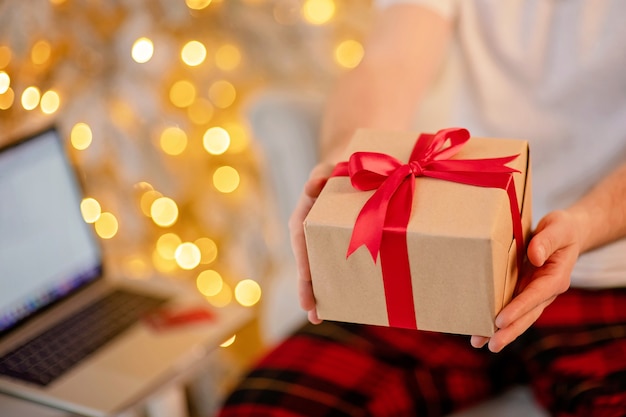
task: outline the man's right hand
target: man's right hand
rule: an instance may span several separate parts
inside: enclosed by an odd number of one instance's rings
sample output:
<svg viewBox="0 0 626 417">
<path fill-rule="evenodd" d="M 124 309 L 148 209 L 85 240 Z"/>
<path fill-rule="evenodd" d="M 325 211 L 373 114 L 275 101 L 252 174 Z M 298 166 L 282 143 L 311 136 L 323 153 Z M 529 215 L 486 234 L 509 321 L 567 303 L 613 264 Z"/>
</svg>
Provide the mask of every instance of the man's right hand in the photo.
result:
<svg viewBox="0 0 626 417">
<path fill-rule="evenodd" d="M 311 323 L 316 324 L 321 323 L 316 311 L 308 258 L 305 241 L 303 224 L 304 220 L 328 179 L 334 167 L 333 165 L 326 163 L 320 163 L 312 169 L 308 180 L 303 187 L 303 191 L 295 208 L 289 220 L 289 225 L 291 244 L 295 259 L 297 268 L 300 305 L 304 310 L 308 312 L 308 318 Z"/>
</svg>

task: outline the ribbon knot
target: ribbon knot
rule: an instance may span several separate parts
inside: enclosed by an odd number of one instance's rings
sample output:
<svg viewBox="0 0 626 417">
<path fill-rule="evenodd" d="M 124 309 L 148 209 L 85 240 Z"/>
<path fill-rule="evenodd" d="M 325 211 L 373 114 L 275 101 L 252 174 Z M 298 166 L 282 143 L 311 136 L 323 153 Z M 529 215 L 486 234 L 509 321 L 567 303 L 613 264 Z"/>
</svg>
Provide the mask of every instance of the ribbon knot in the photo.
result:
<svg viewBox="0 0 626 417">
<path fill-rule="evenodd" d="M 409 164 L 412 174 L 416 177 L 423 176 L 424 172 L 424 170 L 418 161 L 411 161 Z"/>
</svg>

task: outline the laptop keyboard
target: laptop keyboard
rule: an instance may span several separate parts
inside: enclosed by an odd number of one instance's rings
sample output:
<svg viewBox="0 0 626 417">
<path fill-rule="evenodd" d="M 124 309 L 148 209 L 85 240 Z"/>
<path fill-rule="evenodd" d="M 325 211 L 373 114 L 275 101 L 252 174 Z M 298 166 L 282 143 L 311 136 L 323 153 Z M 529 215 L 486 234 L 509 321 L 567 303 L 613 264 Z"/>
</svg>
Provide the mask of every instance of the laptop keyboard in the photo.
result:
<svg viewBox="0 0 626 417">
<path fill-rule="evenodd" d="M 0 373 L 15 378 L 42 386 L 48 385 L 80 361 L 114 338 L 155 308 L 166 301 L 121 290 L 118 290 L 93 303 L 0 358 Z"/>
</svg>

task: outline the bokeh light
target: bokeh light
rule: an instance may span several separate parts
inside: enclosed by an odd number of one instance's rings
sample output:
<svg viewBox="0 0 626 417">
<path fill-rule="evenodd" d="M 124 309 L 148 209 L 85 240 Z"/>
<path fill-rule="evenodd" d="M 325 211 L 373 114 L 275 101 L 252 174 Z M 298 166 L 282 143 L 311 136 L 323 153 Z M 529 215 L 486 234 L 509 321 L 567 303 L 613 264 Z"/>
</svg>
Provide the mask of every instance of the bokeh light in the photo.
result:
<svg viewBox="0 0 626 417">
<path fill-rule="evenodd" d="M 223 45 L 218 48 L 215 54 L 215 58 L 216 66 L 220 69 L 224 71 L 229 71 L 233 70 L 239 66 L 241 61 L 241 53 L 239 49 L 236 45 L 227 43 Z"/>
<path fill-rule="evenodd" d="M 217 168 L 213 175 L 213 184 L 217 190 L 223 193 L 230 193 L 236 190 L 240 183 L 240 177 L 238 171 L 234 168 L 230 166 L 222 166 Z"/>
<path fill-rule="evenodd" d="M 156 243 L 156 250 L 159 255 L 163 258 L 169 260 L 174 260 L 176 250 L 182 242 L 181 238 L 177 234 L 173 233 L 165 233 L 159 237 Z"/>
<path fill-rule="evenodd" d="M 223 125 L 225 129 L 229 134 L 230 140 L 230 144 L 228 148 L 228 152 L 233 153 L 238 153 L 242 152 L 248 148 L 250 141 L 248 133 L 246 129 L 243 124 L 239 123 L 230 122 Z"/>
<path fill-rule="evenodd" d="M 36 108 L 39 104 L 40 98 L 41 96 L 40 91 L 37 87 L 29 86 L 23 92 L 21 97 L 21 101 L 22 107 L 26 110 L 32 110 Z"/>
<path fill-rule="evenodd" d="M 43 113 L 48 114 L 52 114 L 56 112 L 59 108 L 60 104 L 60 96 L 56 91 L 50 90 L 44 93 L 41 99 L 40 104 L 41 109 Z"/>
<path fill-rule="evenodd" d="M 148 217 L 151 217 L 151 207 L 155 200 L 163 196 L 161 193 L 153 189 L 149 189 L 143 193 L 140 199 L 140 207 L 143 214 Z"/>
<path fill-rule="evenodd" d="M 194 102 L 197 93 L 196 88 L 193 83 L 188 80 L 180 80 L 175 82 L 170 89 L 169 96 L 170 100 L 174 106 L 181 108 L 189 107 Z"/>
<path fill-rule="evenodd" d="M 5 110 L 9 109 L 13 105 L 15 97 L 14 91 L 9 87 L 5 93 L 1 94 L 0 95 L 0 110 Z"/>
<path fill-rule="evenodd" d="M 160 137 L 159 144 L 161 148 L 166 154 L 174 156 L 179 155 L 186 149 L 188 141 L 187 134 L 181 129 L 177 127 L 172 126 L 164 129 L 161 133 Z"/>
<path fill-rule="evenodd" d="M 204 133 L 203 138 L 203 146 L 205 150 L 209 153 L 213 155 L 219 155 L 224 153 L 228 148 L 230 144 L 230 136 L 228 132 L 224 129 L 220 127 L 211 127 Z"/>
<path fill-rule="evenodd" d="M 302 13 L 306 21 L 315 25 L 321 25 L 330 21 L 334 16 L 336 7 L 333 0 L 306 0 L 303 5 L 302 9 Z"/>
<path fill-rule="evenodd" d="M 209 6 L 211 2 L 211 0 L 185 0 L 187 7 L 193 10 L 201 10 Z"/>
<path fill-rule="evenodd" d="M 220 293 L 224 285 L 223 279 L 217 271 L 213 270 L 207 270 L 200 272 L 196 279 L 196 285 L 200 293 L 208 297 L 214 296 Z"/>
<path fill-rule="evenodd" d="M 220 347 L 225 348 L 231 346 L 236 340 L 236 334 L 220 344 Z"/>
<path fill-rule="evenodd" d="M 117 219 L 112 213 L 107 212 L 103 212 L 95 223 L 95 230 L 98 235 L 99 236 L 104 239 L 108 239 L 112 238 L 117 234 L 119 226 Z"/>
<path fill-rule="evenodd" d="M 150 215 L 156 225 L 163 227 L 168 227 L 172 225 L 177 221 L 178 217 L 178 208 L 175 202 L 171 199 L 167 197 L 159 197 L 151 204 L 150 211 Z"/>
<path fill-rule="evenodd" d="M 342 42 L 336 47 L 335 52 L 335 61 L 341 66 L 345 68 L 353 68 L 357 66 L 360 62 L 363 57 L 364 51 L 363 46 L 359 42 L 355 40 L 350 39 Z"/>
<path fill-rule="evenodd" d="M 71 131 L 70 136 L 70 141 L 73 147 L 78 150 L 85 150 L 91 145 L 93 137 L 91 129 L 89 125 L 83 122 L 79 122 L 74 125 Z"/>
<path fill-rule="evenodd" d="M 180 244 L 177 248 L 175 252 L 175 259 L 177 263 L 182 269 L 189 270 L 193 269 L 200 264 L 201 255 L 200 250 L 194 243 L 189 242 L 185 242 Z"/>
<path fill-rule="evenodd" d="M 10 76 L 4 71 L 0 71 L 0 94 L 3 94 L 9 89 L 11 81 Z"/>
<path fill-rule="evenodd" d="M 249 279 L 245 279 L 236 284 L 235 291 L 235 299 L 243 306 L 249 307 L 255 305 L 260 300 L 261 296 L 261 288 L 257 282 L 253 280 Z"/>
<path fill-rule="evenodd" d="M 236 90 L 232 83 L 225 80 L 218 80 L 210 86 L 208 93 L 209 98 L 214 105 L 219 108 L 224 109 L 229 107 L 233 104 L 235 100 L 237 95 Z"/>
<path fill-rule="evenodd" d="M 31 60 L 34 64 L 38 65 L 42 65 L 46 63 L 49 59 L 51 55 L 51 47 L 49 42 L 45 40 L 38 40 L 33 46 L 31 50 Z"/>
<path fill-rule="evenodd" d="M 7 46 L 4 45 L 0 46 L 0 68 L 4 68 L 8 66 L 11 61 L 12 57 L 12 52 L 10 48 Z"/>
<path fill-rule="evenodd" d="M 212 296 L 206 296 L 207 301 L 214 306 L 219 308 L 224 307 L 231 303 L 233 296 L 233 292 L 230 286 L 224 281 L 221 290 L 216 294 Z"/>
<path fill-rule="evenodd" d="M 131 56 L 134 61 L 138 63 L 145 63 L 149 61 L 152 57 L 154 53 L 154 45 L 151 39 L 145 37 L 141 37 L 136 40 L 133 45 L 131 51 Z"/>
<path fill-rule="evenodd" d="M 89 197 L 85 198 L 81 201 L 80 208 L 81 212 L 85 222 L 90 223 L 95 223 L 100 217 L 102 213 L 101 206 L 97 200 L 93 198 Z"/>
<path fill-rule="evenodd" d="M 187 109 L 187 114 L 189 118 L 194 124 L 201 125 L 205 124 L 210 122 L 213 116 L 214 108 L 210 101 L 199 96 Z"/>
<path fill-rule="evenodd" d="M 207 55 L 207 51 L 205 46 L 200 42 L 196 40 L 192 40 L 184 45 L 181 51 L 181 58 L 186 65 L 194 67 L 202 64 L 205 60 Z"/>
<path fill-rule="evenodd" d="M 156 249 L 152 253 L 152 263 L 154 267 L 158 272 L 163 273 L 170 273 L 178 270 L 178 266 L 174 258 L 170 259 L 166 259 L 161 256 Z"/>
<path fill-rule="evenodd" d="M 194 242 L 201 252 L 201 264 L 209 264 L 213 262 L 217 259 L 218 253 L 218 248 L 216 243 L 211 239 L 207 237 L 203 237 L 194 241 Z"/>
</svg>

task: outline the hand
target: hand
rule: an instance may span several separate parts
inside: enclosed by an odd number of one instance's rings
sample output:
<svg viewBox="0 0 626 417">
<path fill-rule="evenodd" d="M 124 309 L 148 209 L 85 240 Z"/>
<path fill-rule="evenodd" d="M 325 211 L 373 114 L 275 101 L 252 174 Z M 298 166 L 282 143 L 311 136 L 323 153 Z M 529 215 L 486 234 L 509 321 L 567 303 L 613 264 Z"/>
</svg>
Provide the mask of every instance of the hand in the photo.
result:
<svg viewBox="0 0 626 417">
<path fill-rule="evenodd" d="M 330 164 L 322 163 L 313 168 L 308 180 L 304 186 L 303 191 L 295 208 L 289 220 L 289 224 L 291 244 L 295 259 L 297 268 L 300 305 L 304 310 L 308 312 L 308 318 L 311 323 L 316 324 L 321 323 L 316 311 L 307 252 L 305 241 L 303 223 L 304 220 L 328 179 L 334 167 Z"/>
<path fill-rule="evenodd" d="M 481 347 L 488 343 L 488 348 L 493 352 L 498 352 L 528 329 L 539 317 L 543 311 L 556 297 L 569 289 L 571 272 L 580 253 L 580 239 L 575 218 L 569 213 L 565 211 L 554 211 L 545 216 L 539 223 L 528 246 L 527 255 L 529 263 L 521 275 L 517 293 L 511 302 L 503 308 L 494 321 L 498 329 L 491 338 L 472 336 L 471 343 L 476 348 Z"/>
</svg>

